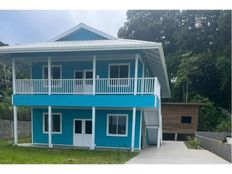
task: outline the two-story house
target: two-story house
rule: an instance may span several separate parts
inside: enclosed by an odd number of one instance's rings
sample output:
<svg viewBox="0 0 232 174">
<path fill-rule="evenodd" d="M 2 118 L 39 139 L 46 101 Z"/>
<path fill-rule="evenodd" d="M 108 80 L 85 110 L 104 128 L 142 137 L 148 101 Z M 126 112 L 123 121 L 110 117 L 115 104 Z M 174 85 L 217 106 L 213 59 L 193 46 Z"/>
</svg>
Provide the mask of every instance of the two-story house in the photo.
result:
<svg viewBox="0 0 232 174">
<path fill-rule="evenodd" d="M 17 120 L 17 107 L 31 107 L 31 122 L 32 144 L 37 145 L 47 145 L 50 149 L 54 146 L 63 146 L 86 147 L 91 149 L 100 148 L 115 148 L 137 150 L 150 144 L 155 144 L 159 147 L 162 141 L 162 131 L 161 98 L 170 97 L 170 92 L 163 49 L 161 43 L 134 40 L 120 39 L 111 36 L 81 23 L 80 24 L 47 42 L 41 43 L 30 44 L 0 47 L 0 61 L 6 64 L 12 65 L 13 92 L 12 99 L 14 118 L 14 144 L 18 145 Z M 21 79 L 16 76 L 19 67 L 23 67 L 31 69 L 27 79 Z"/>
</svg>

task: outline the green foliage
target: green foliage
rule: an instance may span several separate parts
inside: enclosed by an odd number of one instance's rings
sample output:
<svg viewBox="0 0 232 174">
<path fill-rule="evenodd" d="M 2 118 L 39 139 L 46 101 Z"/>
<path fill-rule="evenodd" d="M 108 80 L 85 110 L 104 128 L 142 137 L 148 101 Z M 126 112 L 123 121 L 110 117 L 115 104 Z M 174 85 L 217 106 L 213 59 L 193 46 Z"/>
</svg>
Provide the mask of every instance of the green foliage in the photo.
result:
<svg viewBox="0 0 232 174">
<path fill-rule="evenodd" d="M 120 152 L 116 151 L 99 151 L 71 149 L 58 149 L 54 148 L 52 149 L 44 148 L 24 147 L 20 147 L 11 145 L 11 143 L 6 140 L 0 140 L 0 164 L 123 164 L 138 154 L 137 152 L 121 151 Z M 28 142 L 28 139 L 23 138 L 23 141 L 19 138 L 19 142 L 24 142 Z"/>
<path fill-rule="evenodd" d="M 231 120 L 224 120 L 222 121 L 217 125 L 216 130 L 218 132 L 231 132 Z"/>
<path fill-rule="evenodd" d="M 199 140 L 195 137 L 188 136 L 187 139 L 188 148 L 195 149 L 199 149 L 199 144 L 200 146 Z"/>
</svg>

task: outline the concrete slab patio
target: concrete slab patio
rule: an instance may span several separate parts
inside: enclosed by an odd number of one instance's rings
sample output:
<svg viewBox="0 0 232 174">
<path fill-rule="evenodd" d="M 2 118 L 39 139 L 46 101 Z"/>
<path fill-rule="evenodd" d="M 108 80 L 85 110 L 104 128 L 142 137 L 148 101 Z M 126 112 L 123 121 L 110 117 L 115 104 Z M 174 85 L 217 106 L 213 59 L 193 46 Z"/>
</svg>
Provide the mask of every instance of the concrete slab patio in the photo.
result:
<svg viewBox="0 0 232 174">
<path fill-rule="evenodd" d="M 164 141 L 161 147 L 159 148 L 154 147 L 156 146 L 151 146 L 141 151 L 141 153 L 137 156 L 128 161 L 127 164 L 230 164 L 230 163 L 216 155 L 204 149 L 197 150 L 193 149 L 188 149 L 184 143 L 185 142 Z"/>
</svg>

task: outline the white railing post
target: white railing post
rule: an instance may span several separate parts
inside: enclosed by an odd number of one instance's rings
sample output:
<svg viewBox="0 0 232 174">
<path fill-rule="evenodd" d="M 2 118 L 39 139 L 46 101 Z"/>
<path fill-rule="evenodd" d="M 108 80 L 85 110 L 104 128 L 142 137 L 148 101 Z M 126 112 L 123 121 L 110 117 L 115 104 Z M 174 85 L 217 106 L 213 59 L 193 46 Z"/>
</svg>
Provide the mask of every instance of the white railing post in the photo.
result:
<svg viewBox="0 0 232 174">
<path fill-rule="evenodd" d="M 16 79 L 16 75 L 15 71 L 16 73 L 15 66 L 15 60 L 13 57 L 12 62 L 12 75 L 13 85 L 12 83 L 13 87 L 13 95 L 17 94 L 16 93 L 16 81 L 15 83 Z"/>
<path fill-rule="evenodd" d="M 154 82 L 154 95 L 158 95 L 156 94 L 157 82 L 157 77 L 155 77 Z"/>
<path fill-rule="evenodd" d="M 145 64 L 143 62 L 142 71 L 142 76 L 141 89 L 141 94 L 145 93 L 144 92 L 144 84 L 145 70 Z"/>
<path fill-rule="evenodd" d="M 93 95 L 95 95 L 96 85 L 96 55 L 94 55 L 93 58 Z"/>
<path fill-rule="evenodd" d="M 134 95 L 138 94 L 137 93 L 137 86 L 138 72 L 138 62 L 139 56 L 140 55 L 136 54 L 135 59 L 135 69 L 134 82 Z"/>
<path fill-rule="evenodd" d="M 51 57 L 48 57 L 48 95 L 51 95 Z"/>
</svg>

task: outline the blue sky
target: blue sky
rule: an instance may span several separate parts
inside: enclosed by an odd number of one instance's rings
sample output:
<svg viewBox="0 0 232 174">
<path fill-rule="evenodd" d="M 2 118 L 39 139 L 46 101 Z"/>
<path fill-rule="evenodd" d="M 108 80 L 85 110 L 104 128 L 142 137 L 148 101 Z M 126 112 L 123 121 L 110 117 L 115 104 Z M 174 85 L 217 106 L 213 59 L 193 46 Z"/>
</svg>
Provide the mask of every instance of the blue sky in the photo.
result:
<svg viewBox="0 0 232 174">
<path fill-rule="evenodd" d="M 38 42 L 43 42 L 48 40 L 60 34 L 74 26 L 82 22 L 90 26 L 114 36 L 117 36 L 117 32 L 119 28 L 123 25 L 126 20 L 126 10 L 87 10 L 65 11 L 39 11 L 33 10 L 35 11 L 23 10 L 25 11 L 0 10 L 0 41 L 7 43 L 11 45 Z"/>
</svg>

